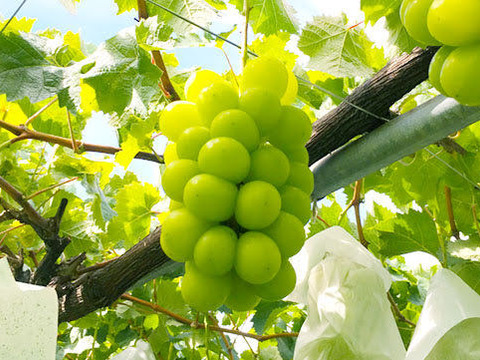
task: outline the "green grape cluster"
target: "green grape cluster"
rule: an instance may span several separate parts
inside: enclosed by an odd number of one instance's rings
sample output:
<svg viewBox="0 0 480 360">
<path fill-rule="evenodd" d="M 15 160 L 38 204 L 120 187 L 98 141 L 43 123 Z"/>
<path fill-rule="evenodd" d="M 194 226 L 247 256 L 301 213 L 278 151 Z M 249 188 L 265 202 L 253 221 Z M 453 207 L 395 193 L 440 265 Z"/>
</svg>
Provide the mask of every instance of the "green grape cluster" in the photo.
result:
<svg viewBox="0 0 480 360">
<path fill-rule="evenodd" d="M 186 302 L 199 311 L 213 310 L 224 304 L 233 310 L 244 311 L 255 308 L 261 298 L 275 300 L 283 298 L 293 290 L 296 280 L 295 272 L 288 259 L 299 251 L 305 242 L 304 226 L 310 218 L 310 195 L 313 189 L 313 176 L 308 166 L 308 155 L 305 145 L 311 135 L 312 127 L 308 116 L 301 110 L 291 105 L 296 96 L 298 86 L 295 76 L 279 60 L 267 57 L 251 60 L 244 69 L 240 79 L 241 90 L 212 71 L 202 70 L 190 76 L 185 87 L 186 101 L 176 101 L 166 107 L 160 116 L 160 128 L 170 141 L 164 153 L 166 167 L 162 179 L 163 190 L 171 198 L 170 213 L 164 221 L 160 240 L 163 251 L 173 260 L 185 263 L 185 274 L 181 283 L 181 292 Z"/>
<path fill-rule="evenodd" d="M 480 106 L 480 42 L 480 0 L 403 0 L 400 9 L 400 18 L 408 33 L 416 40 L 425 45 L 443 45 L 431 61 L 429 72 L 429 79 L 433 86 L 442 94 L 456 99 L 460 103 L 470 106 Z"/>
</svg>

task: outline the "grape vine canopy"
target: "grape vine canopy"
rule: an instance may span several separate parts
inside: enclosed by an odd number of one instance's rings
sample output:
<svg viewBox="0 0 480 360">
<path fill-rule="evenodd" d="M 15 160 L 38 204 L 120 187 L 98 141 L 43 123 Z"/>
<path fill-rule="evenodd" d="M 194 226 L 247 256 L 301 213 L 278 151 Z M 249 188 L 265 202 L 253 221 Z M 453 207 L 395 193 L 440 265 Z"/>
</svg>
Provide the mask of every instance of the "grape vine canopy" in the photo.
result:
<svg viewBox="0 0 480 360">
<path fill-rule="evenodd" d="M 175 55 L 177 49 L 200 47 L 213 51 L 238 48 L 235 59 L 224 57 L 236 68 L 218 75 L 233 84 L 240 80 L 236 67 L 257 57 L 275 58 L 297 77 L 298 92 L 293 104 L 312 122 L 313 132 L 306 145 L 315 185 L 312 195 L 312 210 L 305 229 L 309 237 L 338 224 L 379 260 L 393 281 L 387 295 L 404 344 L 407 349 L 425 301 L 430 279 L 441 268 L 451 269 L 478 293 L 480 270 L 479 178 L 480 152 L 480 111 L 439 94 L 441 86 L 429 83 L 429 64 L 439 48 L 437 42 L 427 46 L 410 37 L 418 28 L 404 26 L 400 14 L 401 0 L 356 0 L 364 20 L 359 23 L 338 12 L 337 17 L 313 13 L 307 20 L 296 13 L 302 2 L 279 0 L 115 0 L 119 13 L 134 12 L 138 21 L 97 46 L 84 42 L 79 34 L 50 28 L 32 31 L 36 19 L 19 18 L 0 19 L 0 257 L 6 257 L 16 281 L 51 287 L 56 291 L 59 301 L 57 359 L 110 359 L 129 347 L 151 348 L 157 359 L 293 359 L 296 339 L 310 310 L 294 302 L 261 300 L 252 311 L 233 311 L 223 304 L 218 310 L 200 314 L 187 304 L 178 288 L 185 268 L 165 255 L 159 240 L 171 205 L 159 178 L 171 153 L 158 121 L 168 104 L 192 96 L 184 92 L 186 80 L 201 68 L 184 68 Z M 85 128 L 98 116 L 107 119 L 119 142 L 115 146 L 85 141 Z M 412 266 L 410 253 L 418 252 L 434 266 Z M 382 43 L 372 41 L 373 28 L 388 35 Z M 63 0 L 57 4 L 73 9 L 80 0 Z M 471 92 L 457 96 L 474 104 Z M 449 78 L 447 89 L 456 89 L 456 83 Z M 156 177 L 141 174 L 155 168 Z"/>
</svg>

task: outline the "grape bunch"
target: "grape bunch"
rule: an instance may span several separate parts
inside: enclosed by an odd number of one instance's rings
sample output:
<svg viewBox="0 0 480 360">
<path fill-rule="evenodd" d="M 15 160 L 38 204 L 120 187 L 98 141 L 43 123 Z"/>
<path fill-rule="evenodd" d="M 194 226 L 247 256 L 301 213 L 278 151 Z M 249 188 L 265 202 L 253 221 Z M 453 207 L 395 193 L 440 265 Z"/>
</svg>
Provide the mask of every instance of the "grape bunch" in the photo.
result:
<svg viewBox="0 0 480 360">
<path fill-rule="evenodd" d="M 296 96 L 298 86 L 295 76 L 279 60 L 267 57 L 251 60 L 244 69 L 240 79 L 241 91 L 217 74 L 208 70 L 198 71 L 189 78 L 185 86 L 186 101 L 176 101 L 166 107 L 160 116 L 160 129 L 169 140 L 164 156 L 166 167 L 162 177 L 162 187 L 171 200 L 170 213 L 162 225 L 161 246 L 167 256 L 176 261 L 185 263 L 185 274 L 181 283 L 181 292 L 186 302 L 199 311 L 213 310 L 224 304 L 233 310 L 244 311 L 255 308 L 261 298 L 275 300 L 283 298 L 294 289 L 296 278 L 295 272 L 288 259 L 300 250 L 305 240 L 304 226 L 310 218 L 310 195 L 313 189 L 313 176 L 308 166 L 308 155 L 305 145 L 311 134 L 312 128 L 309 118 L 302 110 L 290 105 Z"/>
<path fill-rule="evenodd" d="M 425 45 L 443 45 L 431 61 L 429 72 L 429 79 L 432 84 L 440 93 L 453 98 L 464 105 L 475 106 L 480 106 L 480 0 L 403 0 L 400 10 L 400 18 L 408 33 L 416 40 Z"/>
</svg>

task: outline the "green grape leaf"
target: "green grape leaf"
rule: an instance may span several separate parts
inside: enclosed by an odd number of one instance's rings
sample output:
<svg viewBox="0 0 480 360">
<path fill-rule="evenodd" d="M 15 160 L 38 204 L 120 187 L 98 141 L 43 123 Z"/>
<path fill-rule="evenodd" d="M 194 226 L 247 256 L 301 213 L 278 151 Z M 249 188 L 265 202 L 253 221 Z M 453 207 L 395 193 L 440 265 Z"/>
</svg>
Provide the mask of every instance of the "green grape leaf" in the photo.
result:
<svg viewBox="0 0 480 360">
<path fill-rule="evenodd" d="M 155 2 L 167 8 L 173 12 L 190 20 L 201 26 L 208 26 L 217 15 L 217 10 L 213 7 L 203 0 L 156 0 Z M 163 23 L 171 28 L 176 35 L 180 37 L 187 35 L 192 32 L 199 31 L 196 27 L 157 6 L 147 2 L 148 15 L 152 17 L 156 15 L 158 16 L 158 21 Z"/>
<path fill-rule="evenodd" d="M 256 333 L 261 335 L 266 329 L 267 325 L 271 318 L 277 315 L 285 309 L 285 307 L 289 306 L 289 303 L 282 301 L 261 301 L 256 308 L 256 312 L 252 319 L 253 325 L 253 329 L 254 327 Z"/>
<path fill-rule="evenodd" d="M 150 56 L 147 52 L 138 46 L 135 36 L 131 31 L 126 30 L 121 32 L 101 45 L 93 54 L 83 61 L 90 63 L 94 62 L 96 64 L 82 76 L 84 82 L 92 87 L 95 91 L 100 110 L 107 112 L 114 112 L 121 114 L 127 107 L 141 112 L 145 112 L 152 98 L 159 93 L 158 82 L 162 73 L 160 69 L 152 64 Z"/>
<path fill-rule="evenodd" d="M 310 56 L 309 67 L 316 69 L 337 77 L 369 76 L 384 63 L 383 51 L 373 47 L 373 43 L 367 38 L 364 32 L 356 27 L 351 28 L 347 27 L 347 22 L 345 17 L 314 17 L 313 21 L 307 24 L 301 33 L 298 45 L 300 50 Z"/>
<path fill-rule="evenodd" d="M 435 223 L 427 213 L 410 210 L 407 214 L 400 214 L 393 218 L 378 224 L 376 228 L 379 232 L 380 236 L 380 253 L 387 257 L 417 251 L 423 251 L 438 257 L 440 248 L 439 241 L 437 234 Z"/>
<path fill-rule="evenodd" d="M 21 31 L 26 33 L 30 32 L 36 20 L 36 19 L 19 18 L 15 17 L 14 17 L 8 25 L 3 31 L 4 35 L 10 32 L 14 32 L 17 33 Z M 2 29 L 6 24 L 8 20 L 9 19 L 4 19 L 6 20 L 0 20 L 0 29 Z"/>
<path fill-rule="evenodd" d="M 66 87 L 65 83 L 66 73 L 65 69 L 52 65 L 46 58 L 50 40 L 40 36 L 29 33 L 18 34 L 11 32 L 6 34 L 0 34 L 0 47 L 2 50 L 0 53 L 0 93 L 6 93 L 8 101 L 13 101 L 28 97 L 32 103 L 38 102 L 53 96 Z"/>
<path fill-rule="evenodd" d="M 259 354 L 259 359 L 262 360 L 282 360 L 282 359 L 281 355 L 276 347 L 271 346 L 266 348 L 261 348 Z"/>
<path fill-rule="evenodd" d="M 158 21 L 158 16 L 154 16 L 147 19 L 142 19 L 135 31 L 137 41 L 140 46 L 147 51 L 158 50 L 171 47 L 168 41 L 172 33 L 173 29 L 162 21 Z"/>
<path fill-rule="evenodd" d="M 126 141 L 122 142 L 121 146 L 122 150 L 115 154 L 115 158 L 116 162 L 123 166 L 126 169 L 140 149 L 136 138 L 128 134 Z"/>
<path fill-rule="evenodd" d="M 117 15 L 124 13 L 122 12 L 127 12 L 131 10 L 137 10 L 137 0 L 114 0 L 117 5 L 118 9 Z"/>
<path fill-rule="evenodd" d="M 417 42 L 410 36 L 401 22 L 399 12 L 395 11 L 386 17 L 386 27 L 389 32 L 389 38 L 390 42 L 398 47 L 398 52 L 410 52 L 415 47 L 421 45 Z"/>
<path fill-rule="evenodd" d="M 364 12 L 366 21 L 375 24 L 379 19 L 383 17 L 399 11 L 399 8 L 403 0 L 361 0 L 361 10 Z"/>
<path fill-rule="evenodd" d="M 475 291 L 480 294 L 480 264 L 477 259 L 477 261 L 466 261 L 455 265 L 450 269 L 453 271 L 466 283 Z"/>
<path fill-rule="evenodd" d="M 295 11 L 285 0 L 250 0 L 248 4 L 250 8 L 249 21 L 255 33 L 261 33 L 267 35 L 275 34 L 283 30 L 289 33 L 296 34 L 297 32 L 298 24 L 294 15 Z M 243 12 L 243 0 L 235 0 L 233 2 L 239 11 Z"/>
<path fill-rule="evenodd" d="M 278 338 L 277 341 L 278 346 L 278 350 L 283 360 L 288 360 L 293 359 L 296 341 L 295 339 L 288 337 L 284 338 Z"/>
<path fill-rule="evenodd" d="M 292 69 L 295 65 L 296 60 L 298 56 L 292 52 L 285 49 L 287 45 L 287 42 L 291 39 L 291 35 L 286 32 L 279 32 L 279 33 L 272 35 L 255 39 L 249 47 L 252 51 L 261 56 L 267 56 L 276 58 L 282 61 L 288 68 Z"/>
<path fill-rule="evenodd" d="M 160 198 L 157 189 L 148 183 L 143 184 L 138 182 L 134 182 L 120 189 L 115 196 L 116 202 L 114 209 L 118 215 L 112 219 L 108 226 L 109 235 L 112 239 L 116 237 L 116 242 L 123 240 L 123 246 L 130 247 L 149 233 L 152 214 L 151 210 L 154 205 L 159 202 Z"/>
</svg>

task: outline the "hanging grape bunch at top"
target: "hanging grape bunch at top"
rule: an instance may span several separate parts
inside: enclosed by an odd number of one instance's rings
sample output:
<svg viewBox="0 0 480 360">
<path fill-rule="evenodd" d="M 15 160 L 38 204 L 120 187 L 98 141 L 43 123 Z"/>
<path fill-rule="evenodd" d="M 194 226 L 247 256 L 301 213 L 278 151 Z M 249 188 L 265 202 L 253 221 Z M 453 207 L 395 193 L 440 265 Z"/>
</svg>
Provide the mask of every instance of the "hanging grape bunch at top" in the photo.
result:
<svg viewBox="0 0 480 360">
<path fill-rule="evenodd" d="M 300 250 L 305 240 L 304 226 L 310 218 L 310 195 L 313 189 L 313 176 L 308 167 L 308 154 L 304 146 L 311 134 L 312 128 L 309 117 L 301 110 L 290 105 L 295 99 L 298 85 L 295 76 L 278 60 L 266 57 L 249 61 L 240 78 L 240 95 L 236 87 L 211 70 L 201 70 L 191 76 L 185 86 L 186 101 L 176 101 L 166 107 L 160 118 L 161 131 L 171 140 L 165 152 L 166 167 L 162 180 L 163 188 L 172 201 L 171 212 L 162 225 L 161 246 L 165 253 L 175 261 L 186 262 L 185 275 L 181 284 L 182 294 L 186 302 L 199 311 L 213 310 L 224 304 L 236 311 L 252 310 L 262 298 L 272 300 L 281 299 L 294 290 L 296 275 L 288 259 Z"/>
<path fill-rule="evenodd" d="M 480 58 L 480 1 L 476 0 L 403 0 L 400 10 L 400 17 L 403 24 L 410 36 L 425 46 L 436 46 L 443 45 L 431 61 L 429 76 L 430 81 L 439 92 L 447 96 L 455 98 L 459 102 L 465 105 L 474 106 L 480 105 Z"/>
</svg>

